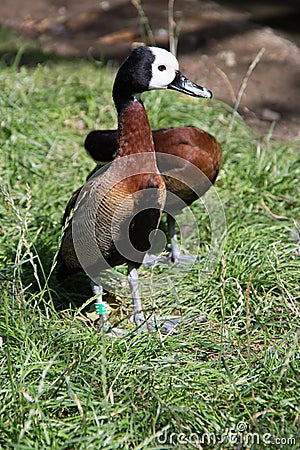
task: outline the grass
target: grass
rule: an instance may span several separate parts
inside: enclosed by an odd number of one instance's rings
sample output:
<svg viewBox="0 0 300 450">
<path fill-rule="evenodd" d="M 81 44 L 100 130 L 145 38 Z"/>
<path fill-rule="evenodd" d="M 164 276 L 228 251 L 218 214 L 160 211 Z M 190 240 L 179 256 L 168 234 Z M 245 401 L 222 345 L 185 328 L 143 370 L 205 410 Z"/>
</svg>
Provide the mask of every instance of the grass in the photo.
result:
<svg viewBox="0 0 300 450">
<path fill-rule="evenodd" d="M 198 267 L 181 274 L 176 286 L 159 288 L 145 300 L 146 308 L 156 307 L 163 314 L 178 308 L 186 318 L 175 336 L 162 336 L 158 331 L 148 335 L 131 333 L 125 338 L 109 340 L 102 336 L 88 306 L 92 301 L 88 280 L 83 276 L 75 277 L 62 286 L 56 283 L 53 268 L 61 231 L 60 221 L 71 192 L 80 185 L 93 165 L 83 150 L 83 140 L 90 129 L 116 127 L 116 114 L 111 100 L 112 68 L 77 60 L 51 62 L 31 68 L 3 65 L 0 75 L 1 141 L 1 227 L 0 380 L 0 447 L 7 449 L 69 449 L 236 448 L 299 448 L 299 380 L 299 258 L 291 232 L 299 224 L 300 162 L 297 143 L 255 138 L 249 129 L 237 115 L 229 134 L 232 111 L 217 101 L 198 101 L 170 92 L 148 93 L 143 97 L 153 128 L 191 124 L 208 130 L 217 137 L 223 148 L 223 167 L 215 186 L 226 215 L 227 233 L 224 249 L 213 274 L 199 283 Z M 201 202 L 196 202 L 191 209 L 199 225 L 203 253 L 210 242 L 210 222 L 203 212 Z M 121 307 L 111 313 L 113 320 L 122 320 L 131 304 L 127 296 Z M 196 322 L 197 317 L 204 314 L 208 317 L 205 323 Z M 154 269 L 156 276 L 164 278 L 164 269 Z M 142 270 L 145 280 L 150 272 Z"/>
</svg>

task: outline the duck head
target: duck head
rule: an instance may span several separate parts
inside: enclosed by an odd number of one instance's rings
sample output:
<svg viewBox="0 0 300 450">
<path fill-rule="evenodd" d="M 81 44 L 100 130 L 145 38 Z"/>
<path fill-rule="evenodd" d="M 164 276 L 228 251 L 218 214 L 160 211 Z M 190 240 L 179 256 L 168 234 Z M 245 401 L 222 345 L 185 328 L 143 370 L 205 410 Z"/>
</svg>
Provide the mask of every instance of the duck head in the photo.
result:
<svg viewBox="0 0 300 450">
<path fill-rule="evenodd" d="M 211 98 L 213 93 L 207 89 L 192 82 L 179 71 L 179 65 L 175 56 L 166 50 L 158 47 L 141 46 L 133 50 L 129 56 L 121 66 L 116 76 L 113 89 L 113 97 L 117 107 L 123 102 L 127 103 L 130 100 L 134 100 L 143 92 L 156 89 L 172 89 L 194 97 Z"/>
</svg>

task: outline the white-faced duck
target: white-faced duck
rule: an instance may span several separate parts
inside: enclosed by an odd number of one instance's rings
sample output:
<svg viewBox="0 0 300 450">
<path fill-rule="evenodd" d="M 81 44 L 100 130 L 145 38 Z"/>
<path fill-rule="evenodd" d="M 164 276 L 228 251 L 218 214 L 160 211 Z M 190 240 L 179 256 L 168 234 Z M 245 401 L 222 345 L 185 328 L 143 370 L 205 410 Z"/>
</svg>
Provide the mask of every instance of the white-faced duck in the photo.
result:
<svg viewBox="0 0 300 450">
<path fill-rule="evenodd" d="M 97 304 L 101 306 L 103 289 L 99 277 L 102 270 L 126 263 L 128 267 L 128 279 L 133 301 L 133 312 L 132 319 L 138 327 L 145 323 L 138 287 L 138 276 L 137 272 L 149 247 L 149 236 L 158 226 L 165 201 L 166 191 L 164 180 L 157 167 L 152 133 L 145 109 L 138 95 L 151 89 L 172 89 L 196 97 L 212 98 L 211 92 L 187 79 L 178 69 L 178 61 L 173 55 L 164 49 L 143 46 L 135 49 L 121 66 L 117 73 L 113 88 L 113 98 L 118 114 L 118 126 L 117 151 L 114 159 L 108 168 L 98 171 L 80 188 L 72 196 L 67 206 L 63 220 L 65 227 L 58 256 L 59 267 L 58 278 L 62 280 L 67 276 L 78 271 L 86 271 L 92 280 L 92 289 L 97 298 Z M 106 331 L 110 327 L 105 314 L 101 315 L 101 324 Z"/>
</svg>

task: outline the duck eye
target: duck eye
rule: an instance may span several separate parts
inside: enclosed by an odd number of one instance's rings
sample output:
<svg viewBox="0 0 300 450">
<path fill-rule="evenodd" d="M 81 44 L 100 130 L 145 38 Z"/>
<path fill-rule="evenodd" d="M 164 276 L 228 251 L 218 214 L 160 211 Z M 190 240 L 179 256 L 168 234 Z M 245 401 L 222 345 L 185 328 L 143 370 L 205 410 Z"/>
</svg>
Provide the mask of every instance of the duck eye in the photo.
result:
<svg viewBox="0 0 300 450">
<path fill-rule="evenodd" d="M 164 65 L 159 65 L 158 68 L 159 71 L 163 71 L 166 70 L 166 66 Z"/>
</svg>

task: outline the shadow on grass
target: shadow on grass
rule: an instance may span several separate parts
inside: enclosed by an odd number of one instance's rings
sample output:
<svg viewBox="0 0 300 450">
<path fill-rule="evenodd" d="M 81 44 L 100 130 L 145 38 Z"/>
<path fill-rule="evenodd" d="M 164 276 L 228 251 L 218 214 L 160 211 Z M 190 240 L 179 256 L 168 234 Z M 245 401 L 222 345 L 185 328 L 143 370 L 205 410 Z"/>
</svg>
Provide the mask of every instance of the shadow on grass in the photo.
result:
<svg viewBox="0 0 300 450">
<path fill-rule="evenodd" d="M 24 261 L 15 270 L 15 265 L 2 269 L 0 273 L 0 281 L 4 290 L 8 293 L 12 295 L 12 299 L 20 299 L 21 303 L 25 300 L 37 301 L 42 309 L 44 305 L 52 303 L 55 310 L 60 311 L 68 309 L 75 309 L 83 305 L 92 295 L 89 277 L 84 273 L 78 273 L 71 276 L 62 282 L 59 282 L 56 277 L 57 271 L 57 266 L 51 271 L 53 263 L 54 253 L 52 248 L 40 241 L 36 241 L 35 246 L 38 251 L 39 256 L 29 260 L 27 254 L 24 258 Z M 11 252 L 7 257 L 7 261 L 14 261 L 15 257 L 15 253 Z"/>
<path fill-rule="evenodd" d="M 25 44 L 17 50 L 13 49 L 4 50 L 0 51 L 0 67 L 11 67 L 15 69 L 22 66 L 25 66 L 29 68 L 34 68 L 40 64 L 46 64 L 57 63 L 66 61 L 75 62 L 77 58 L 73 57 L 61 57 L 54 53 L 46 53 L 39 49 L 28 48 Z"/>
<path fill-rule="evenodd" d="M 72 56 L 69 57 L 65 56 L 61 56 L 54 52 L 45 52 L 39 44 L 38 40 L 24 40 L 18 32 L 7 28 L 0 25 L 0 67 L 11 67 L 15 69 L 21 66 L 26 66 L 30 68 L 34 68 L 38 65 L 54 62 L 55 63 L 67 61 L 75 61 L 79 58 Z"/>
</svg>

